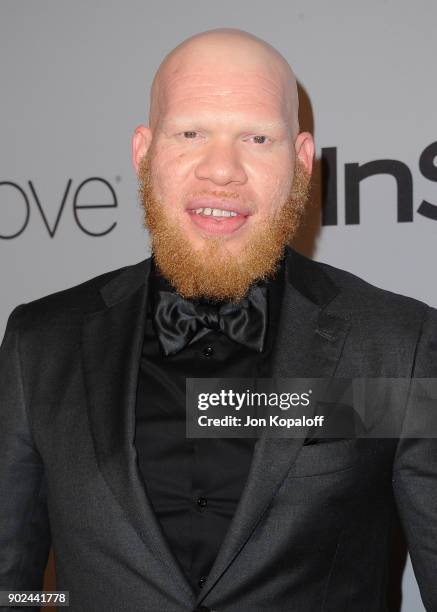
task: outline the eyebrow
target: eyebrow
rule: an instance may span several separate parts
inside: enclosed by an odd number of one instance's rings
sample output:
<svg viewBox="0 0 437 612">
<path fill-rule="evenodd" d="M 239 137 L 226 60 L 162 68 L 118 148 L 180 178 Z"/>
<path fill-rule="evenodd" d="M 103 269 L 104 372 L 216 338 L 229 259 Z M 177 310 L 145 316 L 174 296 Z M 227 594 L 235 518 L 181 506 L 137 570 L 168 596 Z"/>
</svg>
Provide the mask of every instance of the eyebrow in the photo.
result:
<svg viewBox="0 0 437 612">
<path fill-rule="evenodd" d="M 289 127 L 287 122 L 279 120 L 280 121 L 262 121 L 258 122 L 254 121 L 244 124 L 242 131 L 256 132 L 274 129 L 287 130 Z M 185 116 L 167 120 L 163 120 L 162 124 L 164 128 L 177 129 L 181 127 L 189 126 L 193 128 L 193 129 L 201 126 L 202 122 L 202 118 L 191 116 Z"/>
</svg>

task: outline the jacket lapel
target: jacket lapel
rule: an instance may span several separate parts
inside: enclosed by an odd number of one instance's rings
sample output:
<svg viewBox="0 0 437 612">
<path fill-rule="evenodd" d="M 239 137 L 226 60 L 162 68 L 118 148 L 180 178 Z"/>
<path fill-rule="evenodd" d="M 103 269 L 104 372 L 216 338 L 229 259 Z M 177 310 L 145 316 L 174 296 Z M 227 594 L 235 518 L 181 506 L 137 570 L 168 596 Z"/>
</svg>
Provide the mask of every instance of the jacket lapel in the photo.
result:
<svg viewBox="0 0 437 612">
<path fill-rule="evenodd" d="M 194 593 L 170 549 L 145 491 L 137 466 L 134 441 L 136 389 L 144 332 L 150 259 L 124 270 L 100 291 L 106 306 L 101 310 L 90 314 L 84 319 L 82 345 L 90 424 L 98 465 L 110 489 L 145 543 L 164 565 L 167 574 L 176 580 L 193 602 Z"/>
<path fill-rule="evenodd" d="M 338 292 L 338 288 L 313 263 L 289 249 L 286 257 L 285 284 L 279 324 L 272 363 L 272 378 L 328 378 L 334 375 L 349 327 L 345 320 L 327 312 L 327 306 Z M 265 431 L 256 443 L 249 476 L 230 526 L 207 581 L 199 595 L 197 603 L 202 602 L 244 546 L 270 504 L 296 458 L 305 438 L 305 433 L 299 438 L 269 438 Z"/>
</svg>

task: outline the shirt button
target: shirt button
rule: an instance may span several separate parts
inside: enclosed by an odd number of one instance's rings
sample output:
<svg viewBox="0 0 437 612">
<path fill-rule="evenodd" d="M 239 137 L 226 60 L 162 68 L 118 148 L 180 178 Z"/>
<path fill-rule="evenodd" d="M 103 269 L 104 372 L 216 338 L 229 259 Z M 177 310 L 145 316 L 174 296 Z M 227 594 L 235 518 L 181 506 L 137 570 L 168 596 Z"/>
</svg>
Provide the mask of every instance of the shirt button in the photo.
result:
<svg viewBox="0 0 437 612">
<path fill-rule="evenodd" d="M 199 587 L 202 588 L 204 585 L 207 579 L 207 577 L 203 576 L 201 576 L 198 582 Z"/>
<path fill-rule="evenodd" d="M 214 349 L 211 345 L 207 346 L 203 349 L 203 354 L 205 357 L 209 357 L 213 355 L 214 351 Z"/>
<path fill-rule="evenodd" d="M 202 509 L 206 508 L 207 504 L 207 499 L 203 497 L 199 497 L 197 500 L 197 504 L 200 509 Z"/>
</svg>

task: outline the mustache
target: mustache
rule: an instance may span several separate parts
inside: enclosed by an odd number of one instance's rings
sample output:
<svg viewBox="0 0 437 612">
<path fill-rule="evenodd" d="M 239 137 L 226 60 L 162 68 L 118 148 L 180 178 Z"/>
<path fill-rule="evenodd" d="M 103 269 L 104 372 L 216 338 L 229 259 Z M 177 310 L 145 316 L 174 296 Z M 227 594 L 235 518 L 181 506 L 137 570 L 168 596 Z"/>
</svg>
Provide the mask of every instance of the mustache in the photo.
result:
<svg viewBox="0 0 437 612">
<path fill-rule="evenodd" d="M 237 200 L 241 198 L 240 194 L 236 192 L 227 191 L 221 190 L 201 190 L 199 191 L 191 192 L 188 197 L 208 197 L 213 196 L 217 198 L 232 199 Z"/>
</svg>

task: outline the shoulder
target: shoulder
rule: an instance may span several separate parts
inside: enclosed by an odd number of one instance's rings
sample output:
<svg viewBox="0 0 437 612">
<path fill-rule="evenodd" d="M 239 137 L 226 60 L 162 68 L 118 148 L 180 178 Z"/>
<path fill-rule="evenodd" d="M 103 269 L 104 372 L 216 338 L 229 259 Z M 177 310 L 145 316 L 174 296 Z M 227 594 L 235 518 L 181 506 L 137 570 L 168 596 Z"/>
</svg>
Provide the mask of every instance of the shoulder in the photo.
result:
<svg viewBox="0 0 437 612">
<path fill-rule="evenodd" d="M 424 327 L 428 329 L 434 328 L 437 338 L 437 310 L 419 300 L 380 288 L 351 273 L 325 263 L 312 260 L 290 249 L 291 263 L 290 270 L 293 266 L 296 271 L 298 289 L 329 313 L 347 320 L 355 332 L 354 336 L 362 338 L 364 344 L 371 341 L 399 343 L 406 342 L 410 344 L 416 342 Z"/>
<path fill-rule="evenodd" d="M 353 274 L 323 263 L 321 265 L 324 271 L 340 289 L 335 307 L 341 308 L 345 313 L 349 312 L 351 317 L 358 316 L 365 316 L 394 321 L 412 321 L 423 320 L 428 311 L 434 310 L 427 304 L 417 299 L 378 287 Z"/>
<path fill-rule="evenodd" d="M 344 321 L 348 326 L 348 332 L 343 351 L 344 357 L 342 375 L 377 376 L 410 376 L 413 371 L 416 376 L 437 376 L 437 333 L 437 310 L 419 300 L 379 288 L 353 274 L 325 263 L 317 262 L 292 252 L 290 269 L 294 266 L 299 288 L 307 297 L 317 303 L 326 314 Z"/>
<path fill-rule="evenodd" d="M 99 275 L 66 289 L 52 293 L 40 298 L 18 306 L 12 313 L 8 322 L 8 326 L 18 326 L 24 330 L 36 328 L 47 325 L 54 325 L 58 321 L 68 320 L 71 325 L 76 320 L 82 320 L 83 316 L 98 310 L 104 306 L 104 291 L 107 286 L 132 284 L 146 269 L 149 259 L 145 259 L 135 264 L 122 267 Z"/>
<path fill-rule="evenodd" d="M 296 268 L 300 270 L 299 274 L 304 279 L 302 283 L 311 294 L 321 301 L 326 298 L 330 305 L 330 309 L 337 309 L 342 310 L 344 315 L 348 314 L 348 318 L 358 314 L 373 313 L 381 315 L 386 314 L 401 316 L 423 317 L 427 310 L 435 310 L 422 301 L 375 286 L 354 274 L 326 263 L 310 259 L 295 251 L 291 251 L 292 263 Z"/>
</svg>

